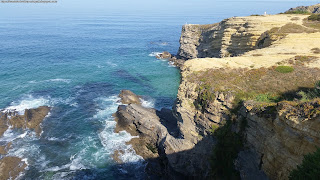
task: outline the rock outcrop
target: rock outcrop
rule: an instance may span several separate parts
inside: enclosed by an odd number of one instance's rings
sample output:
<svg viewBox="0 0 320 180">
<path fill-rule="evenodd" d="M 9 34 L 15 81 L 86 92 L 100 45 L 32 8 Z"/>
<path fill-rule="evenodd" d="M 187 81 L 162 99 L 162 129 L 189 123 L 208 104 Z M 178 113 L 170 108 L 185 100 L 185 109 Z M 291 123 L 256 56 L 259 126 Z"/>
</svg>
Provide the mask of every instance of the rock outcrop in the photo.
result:
<svg viewBox="0 0 320 180">
<path fill-rule="evenodd" d="M 299 11 L 303 12 L 316 13 L 320 13 L 320 4 L 315 4 L 317 5 L 307 6 L 301 6 L 294 8 L 292 8 L 285 12 L 286 13 L 290 13 Z"/>
<path fill-rule="evenodd" d="M 198 140 L 185 138 L 181 138 L 180 129 L 177 125 L 177 120 L 170 109 L 163 109 L 160 111 L 153 109 L 145 108 L 137 104 L 132 104 L 128 105 L 120 105 L 115 115 L 117 123 L 116 131 L 120 131 L 125 130 L 134 136 L 139 136 L 139 138 L 135 138 L 130 141 L 137 154 L 142 156 L 148 163 L 147 170 L 153 178 L 169 178 L 180 179 L 184 177 L 187 178 L 193 178 L 198 177 L 203 179 L 209 177 L 209 162 L 206 156 L 211 149 L 214 143 L 214 137 L 209 137 L 205 139 L 198 137 Z"/>
<path fill-rule="evenodd" d="M 232 122 L 229 133 L 233 135 L 241 135 L 242 149 L 236 153 L 237 157 L 234 161 L 235 167 L 240 173 L 241 179 L 287 179 L 290 171 L 300 164 L 304 155 L 314 151 L 316 146 L 320 146 L 319 128 L 319 100 L 305 102 L 299 101 L 296 97 L 289 101 L 282 101 L 265 106 L 256 101 L 269 101 L 269 96 L 275 94 L 286 96 L 307 89 L 306 92 L 311 92 L 315 82 L 319 80 L 320 56 L 318 52 L 320 37 L 319 28 L 306 23 L 308 15 L 292 14 L 242 17 L 233 17 L 216 24 L 208 25 L 183 25 L 180 41 L 181 45 L 175 60 L 181 59 L 188 60 L 180 64 L 181 74 L 181 79 L 176 102 L 172 110 L 161 110 L 149 109 L 133 103 L 120 106 L 115 116 L 117 123 L 116 131 L 125 130 L 135 136 L 140 136 L 130 142 L 138 154 L 145 158 L 148 162 L 147 171 L 154 177 L 177 179 L 182 178 L 194 178 L 205 179 L 212 178 L 209 160 L 213 151 L 220 144 L 214 130 L 224 127 L 227 122 Z M 276 70 L 279 65 L 292 67 L 294 73 L 283 73 Z M 242 83 L 242 88 L 236 83 Z"/>
<path fill-rule="evenodd" d="M 41 126 L 40 126 L 45 117 L 49 114 L 50 108 L 46 106 L 42 106 L 35 109 L 26 109 L 23 115 L 20 114 L 14 110 L 7 110 L 0 112 L 0 135 L 1 137 L 8 128 L 17 129 L 30 129 L 35 131 L 38 136 L 42 133 Z M 9 156 L 5 156 L 9 150 L 13 142 L 8 142 L 10 143 L 0 146 L 0 155 L 2 155 L 0 161 L 0 179 L 15 179 L 23 172 L 27 165 L 21 158 Z"/>
<path fill-rule="evenodd" d="M 122 104 L 141 104 L 140 96 L 138 96 L 131 91 L 129 90 L 122 90 L 120 94 L 119 93 L 119 97 L 122 99 L 120 100 Z"/>
<path fill-rule="evenodd" d="M 273 116 L 268 116 L 268 113 L 256 108 L 257 107 L 262 107 L 251 101 L 245 103 L 241 111 L 241 115 L 245 117 L 248 123 L 246 130 L 247 147 L 243 152 L 239 153 L 239 159 L 247 159 L 247 157 L 255 153 L 257 154 L 255 162 L 256 161 L 260 162 L 255 166 L 263 170 L 267 174 L 270 179 L 287 179 L 291 170 L 302 163 L 303 155 L 314 152 L 316 151 L 316 147 L 320 147 L 320 118 L 319 114 L 314 112 L 319 108 L 319 99 L 311 102 L 299 103 L 282 102 L 277 105 L 275 111 L 270 113 Z M 243 179 L 248 179 L 243 173 Z M 246 167 L 242 169 L 240 165 L 240 170 L 244 170 Z M 250 175 L 251 171 L 246 173 Z"/>
<path fill-rule="evenodd" d="M 6 180 L 9 179 L 16 179 L 22 171 L 26 168 L 27 164 L 19 158 L 15 157 L 5 157 L 0 160 L 0 179 Z"/>
<path fill-rule="evenodd" d="M 179 58 L 188 59 L 212 57 L 220 58 L 221 57 L 239 56 L 249 51 L 259 48 L 259 45 L 266 35 L 267 31 L 273 28 L 279 28 L 289 23 L 294 23 L 299 25 L 303 24 L 303 19 L 309 16 L 305 15 L 287 15 L 278 15 L 274 16 L 270 15 L 264 16 L 234 17 L 226 19 L 217 24 L 205 25 L 200 25 L 188 24 L 183 26 L 180 41 L 180 47 L 177 55 Z M 279 39 L 277 38 L 273 40 Z"/>
<path fill-rule="evenodd" d="M 11 111 L 0 112 L 0 136 L 2 136 L 5 131 L 11 126 L 13 128 L 17 128 L 17 129 L 21 128 L 24 129 L 28 128 L 33 130 L 38 134 L 36 135 L 40 135 L 41 131 L 41 129 L 40 125 L 43 120 L 48 114 L 50 110 L 50 108 L 46 106 L 41 106 L 41 107 L 34 109 L 26 109 L 24 113 L 24 115 L 19 115 L 18 112 L 14 111 L 15 110 Z"/>
<path fill-rule="evenodd" d="M 169 52 L 165 51 L 156 55 L 156 58 L 161 59 L 170 59 L 172 56 Z"/>
</svg>

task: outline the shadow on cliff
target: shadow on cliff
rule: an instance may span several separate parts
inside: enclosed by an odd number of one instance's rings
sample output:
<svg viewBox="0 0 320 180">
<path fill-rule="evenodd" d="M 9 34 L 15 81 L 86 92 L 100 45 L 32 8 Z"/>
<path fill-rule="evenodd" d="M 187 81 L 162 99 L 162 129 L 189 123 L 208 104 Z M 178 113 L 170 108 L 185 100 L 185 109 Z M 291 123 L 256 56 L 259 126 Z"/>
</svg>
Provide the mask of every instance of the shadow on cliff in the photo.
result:
<svg viewBox="0 0 320 180">
<path fill-rule="evenodd" d="M 106 168 L 96 168 L 79 170 L 75 172 L 72 179 L 78 180 L 83 179 L 92 179 L 99 180 L 106 179 L 129 180 L 149 179 L 152 180 L 164 180 L 168 179 L 179 180 L 191 180 L 212 179 L 210 176 L 210 165 L 209 161 L 211 152 L 213 147 L 212 143 L 214 140 L 212 136 L 208 136 L 203 138 L 195 147 L 189 150 L 179 152 L 165 155 L 164 152 L 159 151 L 159 157 L 155 158 L 151 158 L 139 161 L 133 162 L 122 163 L 114 164 Z"/>
</svg>

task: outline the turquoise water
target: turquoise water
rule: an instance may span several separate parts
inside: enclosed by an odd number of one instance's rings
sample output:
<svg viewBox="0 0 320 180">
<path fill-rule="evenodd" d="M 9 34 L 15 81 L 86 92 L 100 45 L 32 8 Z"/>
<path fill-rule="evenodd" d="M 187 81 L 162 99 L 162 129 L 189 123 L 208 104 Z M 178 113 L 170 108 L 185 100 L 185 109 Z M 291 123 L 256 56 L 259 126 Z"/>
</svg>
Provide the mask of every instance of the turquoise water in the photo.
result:
<svg viewBox="0 0 320 180">
<path fill-rule="evenodd" d="M 217 22 L 231 16 L 243 16 L 253 14 L 262 14 L 266 9 L 270 13 L 277 13 L 300 4 L 296 2 L 230 2 L 226 5 L 220 2 L 209 12 L 184 12 L 165 14 L 158 12 L 144 15 L 134 14 L 111 14 L 107 12 L 98 12 L 86 14 L 68 14 L 42 17 L 36 15 L 11 17 L 7 15 L 0 17 L 0 109 L 16 109 L 22 113 L 25 108 L 35 108 L 45 104 L 52 107 L 51 113 L 42 124 L 43 132 L 39 138 L 29 131 L 8 130 L 0 140 L 1 145 L 13 140 L 13 148 L 9 151 L 9 155 L 21 157 L 28 163 L 28 168 L 20 178 L 25 179 L 139 179 L 143 178 L 144 161 L 125 143 L 132 138 L 127 132 L 113 133 L 115 124 L 112 115 L 119 105 L 117 95 L 121 89 L 129 89 L 143 96 L 144 106 L 158 108 L 171 107 L 175 100 L 180 79 L 179 71 L 164 61 L 155 59 L 154 54 L 165 50 L 175 54 L 178 49 L 181 26 L 187 22 L 204 24 Z M 119 165 L 114 162 L 112 158 L 113 151 L 121 149 L 123 153 L 121 158 L 124 163 Z"/>
</svg>

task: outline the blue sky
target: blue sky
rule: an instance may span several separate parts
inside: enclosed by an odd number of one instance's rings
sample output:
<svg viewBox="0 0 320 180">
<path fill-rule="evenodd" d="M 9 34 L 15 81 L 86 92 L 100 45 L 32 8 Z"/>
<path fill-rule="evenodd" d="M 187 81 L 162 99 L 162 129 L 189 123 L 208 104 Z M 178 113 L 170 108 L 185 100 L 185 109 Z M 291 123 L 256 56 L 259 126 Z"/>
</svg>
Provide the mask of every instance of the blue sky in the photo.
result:
<svg viewBox="0 0 320 180">
<path fill-rule="evenodd" d="M 226 4 L 231 7 L 233 2 L 238 2 L 240 1 L 223 0 L 177 0 L 162 0 L 160 1 L 150 0 L 84 0 L 56 0 L 59 2 L 56 4 L 8 4 L 0 3 L 0 15 L 19 15 L 29 14 L 72 13 L 90 13 L 94 12 L 117 13 L 142 13 L 146 12 L 171 13 L 177 12 L 184 13 L 192 12 L 197 13 L 208 11 L 214 6 L 221 6 L 221 8 L 229 8 L 223 4 Z M 319 3 L 319 1 L 311 0 L 297 1 L 293 1 L 287 0 L 287 2 L 297 2 L 296 5 L 307 5 Z M 264 0 L 248 0 L 244 1 L 243 0 L 244 8 L 246 3 L 254 3 L 261 2 Z M 276 3 L 280 1 L 274 0 L 270 0 Z"/>
</svg>

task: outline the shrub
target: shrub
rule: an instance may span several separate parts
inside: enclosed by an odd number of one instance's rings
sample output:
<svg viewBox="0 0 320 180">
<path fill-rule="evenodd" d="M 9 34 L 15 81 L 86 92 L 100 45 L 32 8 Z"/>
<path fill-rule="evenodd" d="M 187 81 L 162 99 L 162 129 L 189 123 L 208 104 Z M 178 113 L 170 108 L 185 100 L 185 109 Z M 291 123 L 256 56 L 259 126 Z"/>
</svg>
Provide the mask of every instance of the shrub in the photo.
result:
<svg viewBox="0 0 320 180">
<path fill-rule="evenodd" d="M 198 97 L 196 101 L 195 102 L 195 107 L 200 110 L 204 111 L 212 101 L 214 100 L 215 96 L 215 95 L 211 89 L 211 86 L 208 84 L 203 84 L 198 87 Z"/>
<path fill-rule="evenodd" d="M 275 70 L 278 72 L 283 73 L 289 73 L 294 71 L 294 68 L 290 66 L 278 66 L 278 68 L 277 66 Z"/>
<path fill-rule="evenodd" d="M 315 179 L 313 180 L 319 179 L 320 175 L 320 148 L 317 148 L 317 151 L 311 154 L 309 154 L 305 155 L 303 161 L 301 165 L 297 166 L 297 169 L 295 169 L 290 173 L 289 178 L 291 180 L 296 180 L 311 179 Z"/>
<path fill-rule="evenodd" d="M 315 48 L 311 49 L 311 51 L 315 54 L 320 54 L 320 48 Z"/>
<path fill-rule="evenodd" d="M 309 16 L 308 19 L 310 21 L 320 21 L 320 14 L 313 14 Z"/>
<path fill-rule="evenodd" d="M 238 153 L 243 146 L 243 140 L 241 135 L 232 131 L 232 123 L 231 121 L 227 121 L 227 123 L 223 126 L 219 128 L 215 131 L 214 135 L 217 139 L 217 143 L 214 148 L 212 157 L 210 160 L 213 176 L 217 178 L 218 179 L 240 179 L 239 172 L 234 169 L 234 159 L 237 158 Z"/>
<path fill-rule="evenodd" d="M 268 93 L 264 94 L 258 94 L 256 97 L 256 101 L 261 102 L 279 102 L 279 97 L 275 95 L 269 94 L 271 93 Z"/>
<path fill-rule="evenodd" d="M 288 11 L 284 13 L 286 14 L 312 14 L 310 12 L 303 10 L 292 10 L 294 11 Z"/>
</svg>

